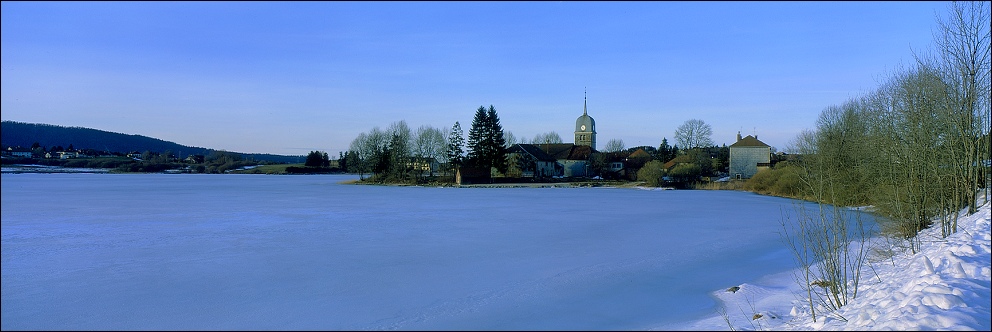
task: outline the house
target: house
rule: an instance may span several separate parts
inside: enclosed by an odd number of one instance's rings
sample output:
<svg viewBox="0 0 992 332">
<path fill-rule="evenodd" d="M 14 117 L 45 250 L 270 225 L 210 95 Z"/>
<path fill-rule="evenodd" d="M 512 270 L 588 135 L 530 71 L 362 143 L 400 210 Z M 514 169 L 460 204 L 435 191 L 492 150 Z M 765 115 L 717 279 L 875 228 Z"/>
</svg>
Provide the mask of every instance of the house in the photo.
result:
<svg viewBox="0 0 992 332">
<path fill-rule="evenodd" d="M 541 148 L 533 144 L 516 144 L 507 149 L 507 157 L 509 162 L 510 173 L 514 173 L 516 177 L 538 178 L 560 176 L 563 170 L 556 159 L 542 150 Z"/>
<path fill-rule="evenodd" d="M 17 147 L 9 147 L 4 151 L 4 155 L 8 155 L 16 157 L 20 157 L 29 158 L 33 157 L 33 151 L 27 148 Z"/>
<path fill-rule="evenodd" d="M 623 163 L 626 170 L 625 174 L 627 179 L 632 180 L 637 180 L 637 173 L 648 161 L 654 160 L 653 156 L 642 148 L 641 147 L 623 159 Z"/>
<path fill-rule="evenodd" d="M 693 157 L 687 154 L 683 154 L 675 157 L 664 164 L 664 169 L 670 171 L 676 166 L 683 164 L 693 164 L 694 162 Z"/>
<path fill-rule="evenodd" d="M 59 158 L 60 159 L 65 159 L 80 158 L 85 156 L 83 155 L 82 155 L 77 151 L 60 151 L 62 152 L 58 152 Z"/>
<path fill-rule="evenodd" d="M 736 142 L 729 147 L 729 173 L 732 179 L 748 179 L 752 177 L 760 170 L 769 168 L 771 164 L 771 155 L 770 146 L 758 140 L 757 136 L 750 136 L 743 137 L 738 133 Z"/>
<path fill-rule="evenodd" d="M 194 154 L 195 155 L 190 155 L 186 158 L 183 160 L 187 163 L 192 164 L 199 164 L 204 162 L 205 161 L 205 157 L 204 155 Z"/>
<path fill-rule="evenodd" d="M 412 157 L 406 164 L 408 168 L 413 171 L 418 172 L 421 174 L 429 174 L 433 175 L 436 171 L 440 169 L 440 165 L 435 158 L 425 157 Z M 339 165 L 335 159 L 331 164 L 331 167 L 339 167 Z"/>
</svg>

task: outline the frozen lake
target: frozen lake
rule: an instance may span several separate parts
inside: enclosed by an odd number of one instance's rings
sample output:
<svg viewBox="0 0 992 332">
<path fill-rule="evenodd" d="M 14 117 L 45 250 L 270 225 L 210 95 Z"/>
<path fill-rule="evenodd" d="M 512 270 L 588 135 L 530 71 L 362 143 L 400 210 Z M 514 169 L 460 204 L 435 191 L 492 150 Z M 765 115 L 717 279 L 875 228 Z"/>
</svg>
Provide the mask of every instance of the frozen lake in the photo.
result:
<svg viewBox="0 0 992 332">
<path fill-rule="evenodd" d="M 795 201 L 740 192 L 618 189 L 612 188 L 440 188 L 343 185 L 338 183 L 357 177 L 344 175 L 289 176 L 229 175 L 2 174 L 2 329 L 118 329 L 441 330 L 585 330 L 678 329 L 683 323 L 714 315 L 717 303 L 709 293 L 793 268 L 791 257 L 780 238 L 782 209 L 792 209 Z"/>
</svg>

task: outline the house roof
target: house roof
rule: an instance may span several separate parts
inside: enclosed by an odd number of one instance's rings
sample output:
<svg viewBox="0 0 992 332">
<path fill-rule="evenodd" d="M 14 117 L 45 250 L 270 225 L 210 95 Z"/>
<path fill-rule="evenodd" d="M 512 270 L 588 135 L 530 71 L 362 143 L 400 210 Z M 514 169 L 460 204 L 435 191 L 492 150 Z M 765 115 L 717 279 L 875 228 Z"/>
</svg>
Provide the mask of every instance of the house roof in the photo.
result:
<svg viewBox="0 0 992 332">
<path fill-rule="evenodd" d="M 533 144 L 556 160 L 588 160 L 589 156 L 599 152 L 589 146 L 577 145 L 570 143 L 562 143 L 558 144 Z"/>
<path fill-rule="evenodd" d="M 648 159 L 653 158 L 652 156 L 643 149 L 638 149 L 627 157 L 629 159 Z"/>
<path fill-rule="evenodd" d="M 754 136 L 749 135 L 739 140 L 735 143 L 729 146 L 732 148 L 735 147 L 771 147 L 764 143 L 759 140 Z"/>
<path fill-rule="evenodd" d="M 525 153 L 529 154 L 539 161 L 550 162 L 556 161 L 556 159 L 550 155 L 546 153 L 540 148 L 536 145 L 532 144 L 515 144 L 506 151 L 509 153 Z"/>
<path fill-rule="evenodd" d="M 557 144 L 534 144 L 539 148 L 550 156 L 557 160 L 562 159 L 567 159 L 568 156 L 574 144 L 566 144 L 561 143 Z"/>
<path fill-rule="evenodd" d="M 670 169 L 675 166 L 682 163 L 690 163 L 692 162 L 692 158 L 688 155 L 680 155 L 670 160 L 664 164 L 665 169 Z"/>
</svg>

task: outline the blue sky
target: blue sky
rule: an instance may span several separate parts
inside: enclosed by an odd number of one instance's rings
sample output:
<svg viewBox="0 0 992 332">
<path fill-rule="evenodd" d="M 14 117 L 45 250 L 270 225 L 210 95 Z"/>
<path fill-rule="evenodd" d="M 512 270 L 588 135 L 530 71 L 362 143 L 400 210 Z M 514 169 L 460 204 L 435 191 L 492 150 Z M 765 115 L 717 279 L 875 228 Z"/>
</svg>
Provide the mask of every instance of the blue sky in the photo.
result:
<svg viewBox="0 0 992 332">
<path fill-rule="evenodd" d="M 711 124 L 715 143 L 731 145 L 737 132 L 753 135 L 782 151 L 802 129 L 813 128 L 820 111 L 877 87 L 890 71 L 912 61 L 912 54 L 930 48 L 936 15 L 944 15 L 947 2 L 190 2 L 2 2 L 2 13 L 2 120 L 84 127 L 153 137 L 188 145 L 242 152 L 298 155 L 319 149 L 337 156 L 360 133 L 404 119 L 412 129 L 424 124 L 446 129 L 458 120 L 467 133 L 476 107 L 495 105 L 504 128 L 525 139 L 552 130 L 571 143 L 575 119 L 582 114 L 583 92 L 587 89 L 589 114 L 596 119 L 600 147 L 615 137 L 629 146 L 658 145 L 665 136 L 672 142 L 676 127 L 691 118 Z"/>
</svg>

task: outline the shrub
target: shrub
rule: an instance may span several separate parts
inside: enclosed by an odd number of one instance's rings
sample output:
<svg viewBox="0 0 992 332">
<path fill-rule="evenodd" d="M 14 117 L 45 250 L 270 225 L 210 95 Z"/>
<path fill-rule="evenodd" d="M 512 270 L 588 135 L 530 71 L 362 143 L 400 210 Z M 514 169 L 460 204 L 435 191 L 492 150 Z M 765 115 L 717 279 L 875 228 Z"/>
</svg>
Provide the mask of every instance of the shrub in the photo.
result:
<svg viewBox="0 0 992 332">
<path fill-rule="evenodd" d="M 751 191 L 756 193 L 777 196 L 795 198 L 801 198 L 802 194 L 800 178 L 798 174 L 799 168 L 791 163 L 783 162 L 778 164 L 773 168 L 760 171 L 744 183 L 744 190 Z"/>
<path fill-rule="evenodd" d="M 644 165 L 637 173 L 637 179 L 640 181 L 645 181 L 650 186 L 658 187 L 665 183 L 663 179 L 666 173 L 663 162 L 652 160 Z"/>
</svg>

